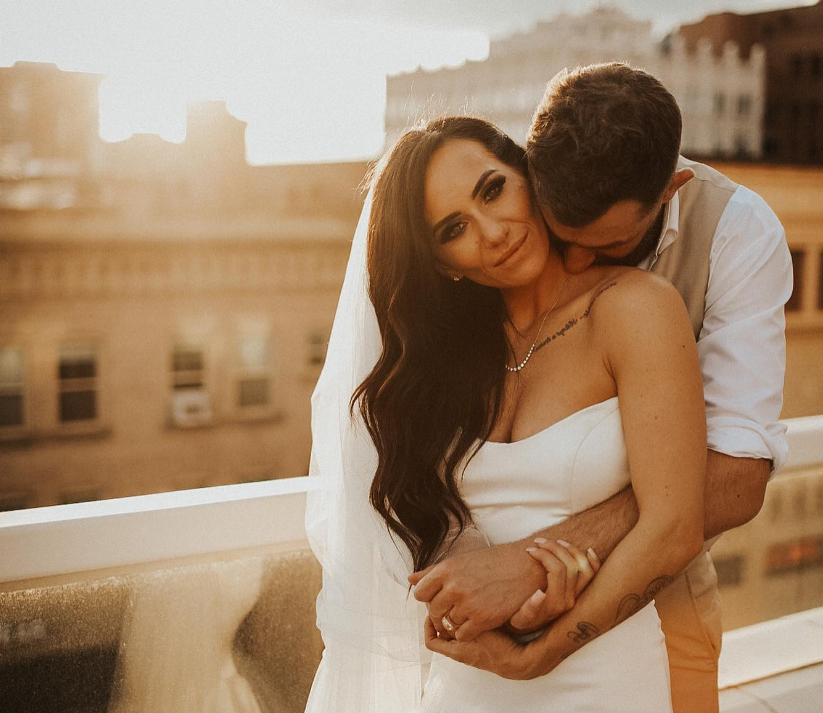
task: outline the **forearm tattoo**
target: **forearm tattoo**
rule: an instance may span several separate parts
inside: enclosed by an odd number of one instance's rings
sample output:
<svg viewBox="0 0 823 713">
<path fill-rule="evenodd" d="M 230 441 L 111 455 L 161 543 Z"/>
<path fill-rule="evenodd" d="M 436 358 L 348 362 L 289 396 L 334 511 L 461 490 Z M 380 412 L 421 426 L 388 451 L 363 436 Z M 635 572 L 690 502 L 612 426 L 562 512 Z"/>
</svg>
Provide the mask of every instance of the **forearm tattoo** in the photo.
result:
<svg viewBox="0 0 823 713">
<path fill-rule="evenodd" d="M 577 629 L 573 631 L 568 632 L 567 636 L 575 645 L 571 650 L 562 655 L 561 659 L 565 659 L 584 645 L 601 634 L 601 631 L 593 623 L 582 621 L 577 624 Z"/>
<path fill-rule="evenodd" d="M 604 287 L 595 294 L 585 311 L 578 317 L 570 319 L 564 326 L 535 346 L 534 352 L 538 351 L 550 343 L 562 337 L 580 321 L 589 317 L 592 307 L 599 296 L 611 288 L 616 286 L 617 282 L 612 282 Z"/>
<path fill-rule="evenodd" d="M 639 611 L 652 601 L 657 594 L 675 579 L 670 576 L 661 576 L 652 581 L 646 588 L 642 595 L 630 594 L 623 598 L 617 608 L 617 614 L 614 621 L 615 626 Z M 601 630 L 591 622 L 582 621 L 577 624 L 577 629 L 568 632 L 567 636 L 573 644 L 573 648 L 562 655 L 560 659 L 564 659 L 601 634 Z"/>
<path fill-rule="evenodd" d="M 645 590 L 642 595 L 630 594 L 623 598 L 618 607 L 614 623 L 616 625 L 638 612 L 654 599 L 657 594 L 674 580 L 674 577 L 668 576 L 661 576 L 652 581 Z"/>
</svg>

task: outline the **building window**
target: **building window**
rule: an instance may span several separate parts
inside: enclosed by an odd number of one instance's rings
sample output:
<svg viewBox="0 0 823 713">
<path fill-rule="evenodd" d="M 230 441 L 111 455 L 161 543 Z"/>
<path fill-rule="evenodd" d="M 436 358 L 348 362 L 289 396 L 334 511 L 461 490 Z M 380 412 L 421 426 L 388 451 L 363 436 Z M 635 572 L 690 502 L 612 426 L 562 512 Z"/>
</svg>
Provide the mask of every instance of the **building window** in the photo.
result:
<svg viewBox="0 0 823 713">
<path fill-rule="evenodd" d="M 793 131 L 797 131 L 801 121 L 802 111 L 802 105 L 798 102 L 794 102 L 791 106 L 791 123 Z"/>
<path fill-rule="evenodd" d="M 792 504 L 793 516 L 797 519 L 801 519 L 806 516 L 807 494 L 805 488 L 797 487 L 794 491 L 792 500 L 793 500 Z"/>
<path fill-rule="evenodd" d="M 247 334 L 242 337 L 239 346 L 239 369 L 236 381 L 237 385 L 237 406 L 241 409 L 248 409 L 266 407 L 270 405 L 271 399 L 271 365 L 269 340 L 267 336 L 256 334 Z"/>
<path fill-rule="evenodd" d="M 199 346 L 178 344 L 173 348 L 172 359 L 172 385 L 174 390 L 194 389 L 199 390 L 205 387 L 204 350 Z"/>
<path fill-rule="evenodd" d="M 172 378 L 171 419 L 175 426 L 189 427 L 207 424 L 212 420 L 210 397 L 207 388 L 205 352 L 201 345 L 179 343 L 172 348 L 171 373 Z"/>
<path fill-rule="evenodd" d="M 766 106 L 766 110 L 764 119 L 767 126 L 774 126 L 778 122 L 780 115 L 780 103 L 776 101 L 769 101 Z"/>
<path fill-rule="evenodd" d="M 823 539 L 808 538 L 774 545 L 767 552 L 766 575 L 773 575 L 802 570 L 823 565 Z"/>
<path fill-rule="evenodd" d="M 2 348 L 0 352 L 0 429 L 20 427 L 25 424 L 25 358 L 22 349 L 12 348 Z"/>
<path fill-rule="evenodd" d="M 748 117 L 750 115 L 752 104 L 752 100 L 750 95 L 740 95 L 737 99 L 737 116 L 740 118 Z"/>
<path fill-rule="evenodd" d="M 776 488 L 769 493 L 767 493 L 767 500 L 771 522 L 775 523 L 781 520 L 783 516 L 783 493 L 780 489 Z"/>
<path fill-rule="evenodd" d="M 712 558 L 717 575 L 717 579 L 719 587 L 732 586 L 742 585 L 745 566 L 745 557 L 741 555 L 736 555 L 732 556 Z"/>
<path fill-rule="evenodd" d="M 60 347 L 58 372 L 59 382 L 59 419 L 61 423 L 70 423 L 85 422 L 97 420 L 99 415 L 98 392 L 99 387 L 98 382 L 99 375 L 98 352 L 96 345 L 84 343 L 64 344 Z"/>
<path fill-rule="evenodd" d="M 809 126 L 811 127 L 809 133 L 809 158 L 813 161 L 817 160 L 820 156 L 821 152 L 821 146 L 819 140 L 821 133 L 819 128 L 821 119 L 820 114 L 820 104 L 817 102 L 810 102 L 808 109 L 809 113 Z"/>
<path fill-rule="evenodd" d="M 805 252 L 798 250 L 792 250 L 791 255 L 793 270 L 793 288 L 791 296 L 786 304 L 786 311 L 797 311 L 801 309 L 803 288 L 803 280 L 805 260 Z"/>
<path fill-rule="evenodd" d="M 326 333 L 320 330 L 316 330 L 311 332 L 308 338 L 308 359 L 307 357 L 308 366 L 312 369 L 322 367 L 325 361 L 327 347 L 328 337 Z"/>
<path fill-rule="evenodd" d="M 725 100 L 726 98 L 724 92 L 716 92 L 714 95 L 714 114 L 717 116 L 723 116 L 725 109 Z"/>
</svg>

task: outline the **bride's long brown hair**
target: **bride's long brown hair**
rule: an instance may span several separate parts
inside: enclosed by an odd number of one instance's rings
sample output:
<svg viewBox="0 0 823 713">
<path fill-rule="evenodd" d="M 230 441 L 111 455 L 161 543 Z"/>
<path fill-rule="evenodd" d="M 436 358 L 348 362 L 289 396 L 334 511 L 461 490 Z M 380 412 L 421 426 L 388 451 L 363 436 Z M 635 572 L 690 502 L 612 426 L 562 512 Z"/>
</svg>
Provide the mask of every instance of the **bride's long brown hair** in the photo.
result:
<svg viewBox="0 0 823 713">
<path fill-rule="evenodd" d="M 526 173 L 524 150 L 491 123 L 475 118 L 447 116 L 403 135 L 389 154 L 376 178 L 368 235 L 369 294 L 375 310 L 382 340 L 382 352 L 376 365 L 352 396 L 352 407 L 358 406 L 378 453 L 378 466 L 370 491 L 370 503 L 411 552 L 415 570 L 430 565 L 449 535 L 450 523 L 457 522 L 462 530 L 471 516 L 458 490 L 458 465 L 488 437 L 500 411 L 505 372 L 503 367 L 510 352 L 504 329 L 506 314 L 500 291 L 464 279 L 456 283 L 438 270 L 432 247 L 431 229 L 425 219 L 425 173 L 433 153 L 451 139 L 467 139 L 479 142 L 502 163 Z"/>
</svg>

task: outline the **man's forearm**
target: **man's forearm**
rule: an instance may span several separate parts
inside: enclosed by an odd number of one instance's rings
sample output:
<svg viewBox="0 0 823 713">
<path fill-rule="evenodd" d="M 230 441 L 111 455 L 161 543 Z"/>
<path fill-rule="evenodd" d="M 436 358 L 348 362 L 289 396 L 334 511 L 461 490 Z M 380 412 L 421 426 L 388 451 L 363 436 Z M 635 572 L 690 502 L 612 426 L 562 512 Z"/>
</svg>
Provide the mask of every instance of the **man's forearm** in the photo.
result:
<svg viewBox="0 0 823 713">
<path fill-rule="evenodd" d="M 637 504 L 632 488 L 628 487 L 610 498 L 557 524 L 543 530 L 524 540 L 529 543 L 537 536 L 555 540 L 560 539 L 570 542 L 584 551 L 590 546 L 602 560 L 606 559 L 637 522 L 639 515 Z"/>
<path fill-rule="evenodd" d="M 744 524 L 753 518 L 759 511 L 762 505 L 771 468 L 770 461 L 763 459 L 735 457 L 708 450 L 705 496 L 704 539 L 709 540 L 721 533 Z"/>
<path fill-rule="evenodd" d="M 413 575 L 408 581 L 417 586 L 425 577 L 429 580 L 422 588 L 429 593 L 425 597 L 419 589 L 414 596 L 428 603 L 442 591 L 449 593 L 437 610 L 438 614 L 448 613 L 455 605 L 459 613 L 475 622 L 477 632 L 501 626 L 538 587 L 545 587 L 547 573 L 525 550 L 538 535 L 553 540 L 561 539 L 572 543 L 583 551 L 591 547 L 604 562 L 638 521 L 639 513 L 632 488 L 628 487 L 607 500 L 552 526 L 519 541 L 455 555 L 434 566 Z M 710 539 L 721 532 L 744 523 L 756 514 L 761 505 L 769 470 L 769 461 L 733 457 L 709 451 L 707 459 L 705 522 L 704 539 Z M 545 622 L 536 620 L 533 626 L 543 626 Z"/>
<path fill-rule="evenodd" d="M 705 495 L 704 539 L 708 540 L 730 529 L 740 526 L 755 516 L 761 507 L 770 470 L 770 462 L 764 459 L 738 458 L 708 450 Z M 549 539 L 563 539 L 585 549 L 591 546 L 601 559 L 605 559 L 637 522 L 639 512 L 632 488 L 629 486 L 610 498 L 524 540 L 529 542 L 535 535 Z"/>
</svg>

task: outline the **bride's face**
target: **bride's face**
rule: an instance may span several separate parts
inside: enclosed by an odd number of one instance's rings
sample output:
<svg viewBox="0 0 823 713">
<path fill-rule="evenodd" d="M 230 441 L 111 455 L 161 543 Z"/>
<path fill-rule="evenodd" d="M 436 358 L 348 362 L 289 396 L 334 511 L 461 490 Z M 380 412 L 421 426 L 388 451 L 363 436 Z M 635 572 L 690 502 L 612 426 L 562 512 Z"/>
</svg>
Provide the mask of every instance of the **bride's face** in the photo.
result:
<svg viewBox="0 0 823 713">
<path fill-rule="evenodd" d="M 446 273 L 452 277 L 465 277 L 477 283 L 502 289 L 524 286 L 534 282 L 544 268 L 549 254 L 549 240 L 543 218 L 535 207 L 527 180 L 519 171 L 502 162 L 477 141 L 459 139 L 449 141 L 433 154 L 425 175 L 425 217 L 431 229 L 435 255 Z"/>
</svg>

